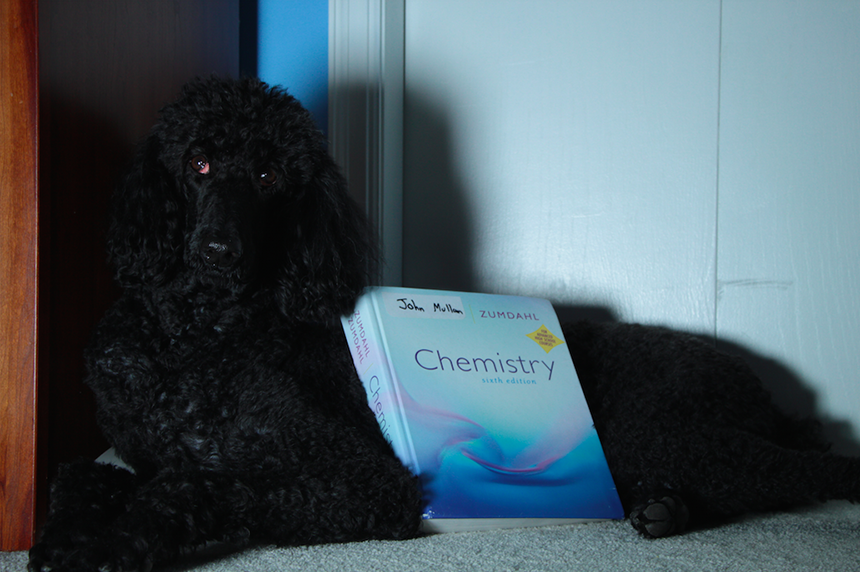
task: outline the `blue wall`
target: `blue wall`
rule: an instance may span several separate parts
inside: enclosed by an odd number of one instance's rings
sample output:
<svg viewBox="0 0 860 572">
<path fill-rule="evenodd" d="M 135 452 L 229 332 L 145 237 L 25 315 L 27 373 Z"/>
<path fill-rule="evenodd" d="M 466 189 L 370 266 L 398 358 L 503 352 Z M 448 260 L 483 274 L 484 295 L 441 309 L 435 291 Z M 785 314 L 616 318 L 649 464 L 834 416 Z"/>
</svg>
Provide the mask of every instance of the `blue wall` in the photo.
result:
<svg viewBox="0 0 860 572">
<path fill-rule="evenodd" d="M 283 86 L 309 109 L 322 130 L 327 133 L 328 93 L 328 0 L 257 0 L 257 53 L 256 74 L 267 83 Z"/>
</svg>

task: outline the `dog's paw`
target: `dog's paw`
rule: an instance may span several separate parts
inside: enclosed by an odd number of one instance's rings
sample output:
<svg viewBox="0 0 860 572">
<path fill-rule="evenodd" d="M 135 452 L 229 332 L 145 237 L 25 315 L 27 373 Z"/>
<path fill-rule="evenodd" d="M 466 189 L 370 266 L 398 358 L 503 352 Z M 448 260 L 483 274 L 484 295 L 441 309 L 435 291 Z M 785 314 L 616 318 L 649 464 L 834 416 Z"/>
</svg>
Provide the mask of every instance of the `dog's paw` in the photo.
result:
<svg viewBox="0 0 860 572">
<path fill-rule="evenodd" d="M 689 511 L 686 505 L 679 496 L 672 494 L 668 494 L 653 498 L 649 498 L 647 502 L 632 509 L 629 516 L 632 525 L 639 533 L 648 538 L 659 538 L 682 533 L 686 529 L 689 519 Z"/>
<path fill-rule="evenodd" d="M 28 568 L 30 572 L 150 572 L 153 566 L 152 560 L 146 553 L 131 545 L 115 544 L 109 548 L 105 545 L 97 546 L 78 547 L 65 550 L 53 547 L 43 542 L 35 545 L 30 549 Z"/>
<path fill-rule="evenodd" d="M 37 543 L 30 549 L 28 567 L 29 572 L 49 572 L 53 570 L 58 569 L 50 553 L 48 546 L 44 543 Z"/>
<path fill-rule="evenodd" d="M 92 566 L 90 562 L 80 559 L 83 555 L 81 551 L 75 550 L 64 550 L 53 547 L 47 543 L 42 542 L 33 546 L 29 552 L 29 557 L 28 568 L 29 572 L 81 572 L 99 570 Z"/>
</svg>

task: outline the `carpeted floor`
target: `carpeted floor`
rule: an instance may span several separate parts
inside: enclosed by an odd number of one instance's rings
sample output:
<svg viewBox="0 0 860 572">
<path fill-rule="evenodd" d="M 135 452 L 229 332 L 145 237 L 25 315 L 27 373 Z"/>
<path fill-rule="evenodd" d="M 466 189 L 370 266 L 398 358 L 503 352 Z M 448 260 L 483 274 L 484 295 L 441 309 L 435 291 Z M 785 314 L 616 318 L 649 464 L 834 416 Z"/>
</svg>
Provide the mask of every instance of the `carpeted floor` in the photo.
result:
<svg viewBox="0 0 860 572">
<path fill-rule="evenodd" d="M 747 571 L 794 570 L 844 571 L 860 569 L 860 506 L 842 502 L 833 502 L 786 513 L 750 516 L 713 529 L 695 531 L 679 537 L 653 541 L 638 537 L 627 522 L 604 522 L 542 528 L 434 535 L 403 542 L 371 542 L 291 548 L 254 548 L 237 554 L 193 556 L 166 570 L 173 572 L 188 571 L 203 572 L 286 572 L 297 571 L 334 572 L 395 571 L 399 572 L 426 571 L 440 572 L 468 570 L 512 571 L 607 570 L 702 571 L 723 570 L 735 572 Z M 26 552 L 0 553 L 0 572 L 26 571 Z"/>
</svg>

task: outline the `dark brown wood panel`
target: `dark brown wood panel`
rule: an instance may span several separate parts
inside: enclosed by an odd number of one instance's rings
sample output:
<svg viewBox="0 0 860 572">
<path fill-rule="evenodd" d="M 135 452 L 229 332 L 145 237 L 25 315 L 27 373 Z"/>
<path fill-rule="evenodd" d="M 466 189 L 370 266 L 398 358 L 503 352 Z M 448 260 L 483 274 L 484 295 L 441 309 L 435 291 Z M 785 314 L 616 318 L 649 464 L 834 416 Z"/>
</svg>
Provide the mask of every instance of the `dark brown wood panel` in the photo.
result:
<svg viewBox="0 0 860 572">
<path fill-rule="evenodd" d="M 215 73 L 236 76 L 239 68 L 239 0 L 74 0 L 1 0 L 0 7 L 3 28 L 0 79 L 2 138 L 0 145 L 0 336 L 0 525 L 3 550 L 27 548 L 31 544 L 44 502 L 48 478 L 60 462 L 101 453 L 106 446 L 96 427 L 93 400 L 83 384 L 82 352 L 92 328 L 117 294 L 106 265 L 103 244 L 107 205 L 121 165 L 128 159 L 135 143 L 146 134 L 160 107 L 191 77 Z"/>
<path fill-rule="evenodd" d="M 0 5 L 0 96 L 2 100 L 0 107 L 0 550 L 17 550 L 28 548 L 33 539 L 36 496 L 36 408 L 38 216 L 37 188 L 38 148 L 37 21 L 35 0 L 4 0 Z"/>
<path fill-rule="evenodd" d="M 181 85 L 195 75 L 238 74 L 239 44 L 238 0 L 149 0 L 143 3 L 138 0 L 40 0 L 41 107 L 43 144 L 41 193 L 46 205 L 43 226 L 47 229 L 46 264 L 41 278 L 48 321 L 40 346 L 46 356 L 43 371 L 49 381 L 47 466 L 50 474 L 57 464 L 80 456 L 95 457 L 107 447 L 94 424 L 95 410 L 90 392 L 81 383 L 83 372 L 82 352 L 93 327 L 116 294 L 105 260 L 104 239 L 107 206 L 121 166 L 129 157 L 135 143 L 148 131 L 161 105 L 175 95 Z"/>
</svg>

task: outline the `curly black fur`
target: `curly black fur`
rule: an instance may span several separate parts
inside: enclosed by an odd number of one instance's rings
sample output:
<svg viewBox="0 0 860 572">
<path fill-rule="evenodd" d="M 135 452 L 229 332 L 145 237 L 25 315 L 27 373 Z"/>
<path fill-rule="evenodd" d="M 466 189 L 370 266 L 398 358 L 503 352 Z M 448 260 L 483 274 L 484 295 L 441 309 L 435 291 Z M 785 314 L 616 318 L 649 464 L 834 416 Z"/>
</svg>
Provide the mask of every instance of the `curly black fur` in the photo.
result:
<svg viewBox="0 0 860 572">
<path fill-rule="evenodd" d="M 31 571 L 147 570 L 205 542 L 298 544 L 376 538 L 407 538 L 418 534 L 422 509 L 418 482 L 395 457 L 378 428 L 352 364 L 338 317 L 351 309 L 375 257 L 368 231 L 307 112 L 288 94 L 251 79 L 237 81 L 212 78 L 189 83 L 176 103 L 166 106 L 116 193 L 108 250 L 124 293 L 99 324 L 87 353 L 88 383 L 96 395 L 102 432 L 135 472 L 85 461 L 63 467 L 54 484 L 48 522 L 30 556 Z M 658 328 L 580 323 L 564 330 L 623 503 L 635 528 L 648 537 L 666 536 L 710 517 L 777 508 L 813 499 L 860 499 L 860 461 L 827 453 L 813 422 L 794 421 L 774 408 L 756 376 L 745 364 L 694 338 Z"/>
<path fill-rule="evenodd" d="M 829 445 L 820 437 L 820 426 L 816 421 L 793 419 L 776 408 L 754 372 L 740 359 L 723 353 L 694 336 L 659 328 L 625 324 L 597 324 L 582 322 L 563 328 L 620 497 L 634 527 L 647 537 L 661 537 L 681 532 L 689 525 L 701 524 L 748 512 L 780 509 L 811 501 L 837 499 L 860 500 L 860 460 L 828 453 Z"/>
<path fill-rule="evenodd" d="M 86 355 L 88 382 L 97 399 L 100 428 L 133 472 L 83 461 L 63 468 L 53 487 L 50 514 L 39 544 L 31 550 L 31 570 L 144 570 L 213 539 L 243 545 L 251 540 L 289 544 L 416 536 L 420 525 L 421 499 L 416 479 L 398 461 L 379 430 L 353 366 L 339 321 L 367 282 L 374 251 L 366 226 L 310 117 L 294 98 L 257 80 L 232 81 L 213 78 L 190 83 L 176 102 L 165 107 L 116 193 L 108 240 L 109 255 L 124 293 L 99 324 Z"/>
</svg>

